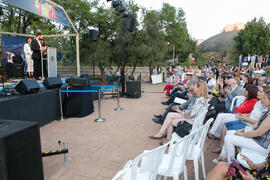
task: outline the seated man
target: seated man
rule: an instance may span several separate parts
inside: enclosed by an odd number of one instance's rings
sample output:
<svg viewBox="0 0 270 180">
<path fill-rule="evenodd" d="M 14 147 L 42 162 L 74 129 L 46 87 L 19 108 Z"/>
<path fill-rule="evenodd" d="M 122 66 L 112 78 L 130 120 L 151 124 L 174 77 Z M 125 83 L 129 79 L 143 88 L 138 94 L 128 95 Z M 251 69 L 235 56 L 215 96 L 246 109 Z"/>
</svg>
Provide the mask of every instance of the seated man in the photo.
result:
<svg viewBox="0 0 270 180">
<path fill-rule="evenodd" d="M 190 110 L 196 99 L 196 92 L 195 94 L 194 89 L 195 83 L 191 82 L 190 82 L 188 86 L 188 91 L 191 92 L 187 94 L 188 98 L 189 98 L 187 102 L 181 105 L 177 105 L 173 103 L 169 106 L 163 114 L 164 115 L 154 115 L 154 118 L 152 120 L 156 123 L 158 123 L 163 124 L 163 123 L 166 118 L 168 113 L 171 112 L 176 112 L 175 109 L 176 108 L 178 108 L 182 110 L 187 109 L 185 110 Z"/>
</svg>

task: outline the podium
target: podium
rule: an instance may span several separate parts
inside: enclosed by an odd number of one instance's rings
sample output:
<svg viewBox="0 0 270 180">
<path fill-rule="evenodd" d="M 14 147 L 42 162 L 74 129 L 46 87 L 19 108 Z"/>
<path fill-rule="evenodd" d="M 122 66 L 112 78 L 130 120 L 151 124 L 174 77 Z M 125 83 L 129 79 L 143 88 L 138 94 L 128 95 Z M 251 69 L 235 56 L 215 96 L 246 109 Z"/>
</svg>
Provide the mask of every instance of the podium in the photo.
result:
<svg viewBox="0 0 270 180">
<path fill-rule="evenodd" d="M 48 66 L 47 67 L 46 69 L 48 70 L 48 77 L 57 77 L 57 48 L 53 47 L 47 47 L 47 58 L 43 58 L 43 55 L 42 58 L 42 78 L 44 81 L 44 71 L 43 73 L 44 69 L 43 66 L 44 64 Z M 48 63 L 44 63 L 44 60 L 48 61 L 46 62 Z"/>
<path fill-rule="evenodd" d="M 48 59 L 47 61 L 48 63 L 47 62 L 48 73 L 48 77 L 57 77 L 57 49 L 54 47 L 48 47 L 47 51 L 47 55 Z"/>
</svg>

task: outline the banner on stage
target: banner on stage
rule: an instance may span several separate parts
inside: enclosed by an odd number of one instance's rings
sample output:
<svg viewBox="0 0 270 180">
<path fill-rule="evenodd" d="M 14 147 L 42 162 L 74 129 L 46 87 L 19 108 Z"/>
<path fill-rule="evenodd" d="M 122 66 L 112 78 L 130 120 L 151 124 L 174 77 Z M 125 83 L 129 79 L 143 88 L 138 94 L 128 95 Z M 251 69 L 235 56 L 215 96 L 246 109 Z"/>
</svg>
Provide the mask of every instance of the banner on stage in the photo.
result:
<svg viewBox="0 0 270 180">
<path fill-rule="evenodd" d="M 160 74 L 156 75 L 152 75 L 151 77 L 152 81 L 152 84 L 158 84 L 163 82 L 162 79 L 162 75 Z"/>
<path fill-rule="evenodd" d="M 5 0 L 3 1 L 11 5 L 15 6 L 24 10 L 35 14 L 46 18 L 54 21 L 68 27 L 72 28 L 72 26 L 70 22 L 63 9 L 57 6 L 53 3 L 51 1 L 45 0 Z"/>
<path fill-rule="evenodd" d="M 11 36 L 3 35 L 1 36 L 2 46 L 2 55 L 3 59 L 7 59 L 8 53 L 13 53 L 15 55 L 20 56 L 23 51 L 23 47 L 26 42 L 26 38 L 24 37 L 15 37 Z"/>
</svg>

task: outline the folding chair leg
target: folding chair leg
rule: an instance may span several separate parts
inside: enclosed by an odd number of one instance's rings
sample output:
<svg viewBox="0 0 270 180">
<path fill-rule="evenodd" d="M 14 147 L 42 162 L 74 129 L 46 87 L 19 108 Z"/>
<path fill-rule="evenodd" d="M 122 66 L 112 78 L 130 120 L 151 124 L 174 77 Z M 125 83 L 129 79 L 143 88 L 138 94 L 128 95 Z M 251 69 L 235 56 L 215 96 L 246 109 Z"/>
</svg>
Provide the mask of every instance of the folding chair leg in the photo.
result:
<svg viewBox="0 0 270 180">
<path fill-rule="evenodd" d="M 194 169 L 195 180 L 199 180 L 199 172 L 198 159 L 193 159 Z"/>
<path fill-rule="evenodd" d="M 187 174 L 187 170 L 185 165 L 184 170 L 184 180 L 188 180 Z"/>
<path fill-rule="evenodd" d="M 204 159 L 204 155 L 202 152 L 201 157 L 201 163 L 203 175 L 204 180 L 206 177 L 205 164 Z"/>
</svg>

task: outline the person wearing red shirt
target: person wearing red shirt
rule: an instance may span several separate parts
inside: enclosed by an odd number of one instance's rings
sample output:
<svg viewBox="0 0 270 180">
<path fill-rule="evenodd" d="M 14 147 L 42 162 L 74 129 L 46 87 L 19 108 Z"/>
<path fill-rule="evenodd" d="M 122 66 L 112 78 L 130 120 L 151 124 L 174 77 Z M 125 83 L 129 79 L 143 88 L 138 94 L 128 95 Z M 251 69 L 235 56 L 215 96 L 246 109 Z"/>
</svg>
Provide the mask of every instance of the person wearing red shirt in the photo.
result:
<svg viewBox="0 0 270 180">
<path fill-rule="evenodd" d="M 176 85 L 172 85 L 170 84 L 166 85 L 161 93 L 164 93 L 166 90 L 166 95 L 170 95 L 170 92 L 173 88 L 174 90 L 174 87 L 178 85 L 183 86 L 189 81 L 188 77 L 189 76 L 185 75 L 185 79 L 183 81 L 179 80 L 179 81 Z"/>
<path fill-rule="evenodd" d="M 253 85 L 248 85 L 245 90 L 244 93 L 244 95 L 246 98 L 242 104 L 241 104 L 236 108 L 235 109 L 234 113 L 219 113 L 215 121 L 214 122 L 212 127 L 209 132 L 208 136 L 211 137 L 216 136 L 214 137 L 219 138 L 221 137 L 223 125 L 227 122 L 233 121 L 237 119 L 236 114 L 249 114 L 253 110 L 254 106 L 257 102 L 258 101 L 257 96 L 258 91 L 259 91 L 257 86 Z"/>
</svg>

